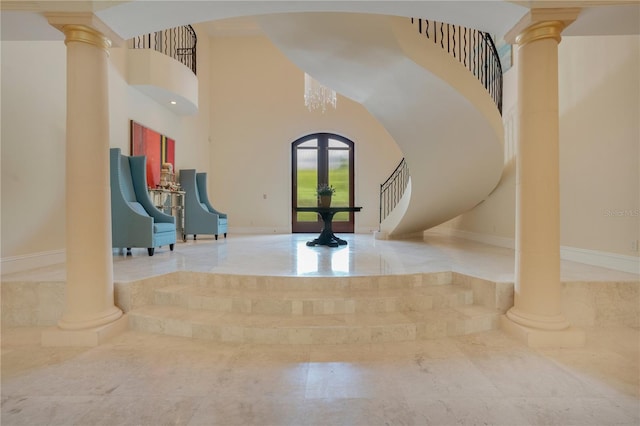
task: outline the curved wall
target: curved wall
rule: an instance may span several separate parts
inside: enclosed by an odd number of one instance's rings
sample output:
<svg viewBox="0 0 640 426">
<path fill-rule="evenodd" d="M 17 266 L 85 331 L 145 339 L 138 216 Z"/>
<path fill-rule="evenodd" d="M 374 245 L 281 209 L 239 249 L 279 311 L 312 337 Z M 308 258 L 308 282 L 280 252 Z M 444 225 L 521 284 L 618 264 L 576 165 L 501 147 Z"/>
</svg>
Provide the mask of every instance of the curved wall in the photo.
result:
<svg viewBox="0 0 640 426">
<path fill-rule="evenodd" d="M 152 49 L 127 49 L 127 79 L 128 83 L 155 100 L 161 105 L 169 107 L 171 100 L 177 103 L 170 108 L 181 115 L 195 115 L 198 111 L 198 79 L 188 67 L 170 57 Z"/>
</svg>

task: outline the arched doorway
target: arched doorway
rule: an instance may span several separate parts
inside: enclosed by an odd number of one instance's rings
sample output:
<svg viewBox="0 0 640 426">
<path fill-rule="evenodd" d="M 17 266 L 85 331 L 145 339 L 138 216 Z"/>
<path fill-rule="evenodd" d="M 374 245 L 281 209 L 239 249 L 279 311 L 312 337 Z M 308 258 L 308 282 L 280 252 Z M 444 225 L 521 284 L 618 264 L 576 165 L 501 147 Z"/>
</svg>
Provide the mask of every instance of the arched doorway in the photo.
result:
<svg viewBox="0 0 640 426">
<path fill-rule="evenodd" d="M 317 201 L 316 189 L 320 183 L 327 183 L 337 189 L 332 201 L 332 206 L 354 206 L 354 143 L 350 140 L 339 135 L 328 133 L 316 133 L 302 137 L 292 143 L 292 233 L 317 232 L 322 229 L 322 222 L 316 213 L 296 212 L 295 207 L 317 206 Z M 333 221 L 333 229 L 338 232 L 349 233 L 354 233 L 354 214 L 345 212 L 336 214 Z"/>
</svg>

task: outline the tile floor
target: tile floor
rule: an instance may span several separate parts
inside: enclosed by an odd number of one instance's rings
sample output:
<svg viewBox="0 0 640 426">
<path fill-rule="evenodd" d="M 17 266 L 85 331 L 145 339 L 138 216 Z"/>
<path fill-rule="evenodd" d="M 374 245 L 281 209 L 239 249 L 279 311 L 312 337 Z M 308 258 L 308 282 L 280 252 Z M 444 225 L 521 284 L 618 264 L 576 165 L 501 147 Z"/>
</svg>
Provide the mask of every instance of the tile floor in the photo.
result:
<svg viewBox="0 0 640 426">
<path fill-rule="evenodd" d="M 531 349 L 497 331 L 462 337 L 393 344 L 328 345 L 295 346 L 233 345 L 129 331 L 96 348 L 44 348 L 39 345 L 41 327 L 2 328 L 2 374 L 0 425 L 16 425 L 454 425 L 640 425 L 639 329 L 627 327 L 587 328 L 587 345 L 577 349 Z M 271 236 L 231 236 L 225 241 L 201 240 L 178 244 L 174 253 L 161 249 L 151 258 L 142 250 L 129 257 L 114 255 L 115 280 L 126 281 L 178 270 L 190 270 L 246 274 L 335 276 L 403 273 L 451 270 L 497 281 L 513 281 L 513 251 L 435 235 L 423 241 L 377 241 L 366 235 L 347 236 L 350 245 L 336 249 L 304 246 L 310 235 L 275 235 Z M 562 280 L 637 281 L 639 276 L 562 261 Z M 57 266 L 3 276 L 2 281 L 64 279 L 64 268 Z"/>
<path fill-rule="evenodd" d="M 638 370 L 638 330 L 629 329 L 589 330 L 587 346 L 579 349 L 532 350 L 497 331 L 464 337 L 391 344 L 287 346 L 226 345 L 174 337 L 127 332 L 100 347 L 88 349 L 40 348 L 38 328 L 4 330 L 2 341 L 2 425 L 262 425 L 579 425 L 639 425 L 640 417 Z"/>
</svg>

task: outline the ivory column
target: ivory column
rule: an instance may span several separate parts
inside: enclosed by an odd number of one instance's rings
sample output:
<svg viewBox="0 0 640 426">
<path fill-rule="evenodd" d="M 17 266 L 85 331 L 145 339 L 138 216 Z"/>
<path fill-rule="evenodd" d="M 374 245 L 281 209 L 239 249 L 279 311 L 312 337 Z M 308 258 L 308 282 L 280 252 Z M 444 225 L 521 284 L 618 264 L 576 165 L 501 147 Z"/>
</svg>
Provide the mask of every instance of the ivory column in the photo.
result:
<svg viewBox="0 0 640 426">
<path fill-rule="evenodd" d="M 44 332 L 41 340 L 44 345 L 73 345 L 90 346 L 99 344 L 102 340 L 126 328 L 126 321 L 121 310 L 114 305 L 113 264 L 111 241 L 111 227 L 109 159 L 108 66 L 108 50 L 111 42 L 101 33 L 85 25 L 70 24 L 61 26 L 67 48 L 67 113 L 66 136 L 66 270 L 67 276 L 65 309 L 57 329 Z"/>
<path fill-rule="evenodd" d="M 572 327 L 562 314 L 561 303 L 560 258 L 559 146 L 558 73 L 558 45 L 565 24 L 561 21 L 542 21 L 529 26 L 516 37 L 517 51 L 519 125 L 517 141 L 515 286 L 514 305 L 502 320 L 502 325 L 505 330 L 523 339 L 529 346 L 575 346 L 584 344 L 584 333 Z"/>
</svg>

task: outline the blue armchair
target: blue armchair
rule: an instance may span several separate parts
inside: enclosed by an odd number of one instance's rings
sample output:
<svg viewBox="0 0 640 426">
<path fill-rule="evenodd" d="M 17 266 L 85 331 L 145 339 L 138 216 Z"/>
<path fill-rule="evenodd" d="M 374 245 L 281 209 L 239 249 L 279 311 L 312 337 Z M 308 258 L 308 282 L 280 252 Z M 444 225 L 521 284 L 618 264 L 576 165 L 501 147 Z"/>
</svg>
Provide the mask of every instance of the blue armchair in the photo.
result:
<svg viewBox="0 0 640 426">
<path fill-rule="evenodd" d="M 185 194 L 185 219 L 183 239 L 185 242 L 188 234 L 193 234 L 195 240 L 198 234 L 213 234 L 217 240 L 219 234 L 223 234 L 226 239 L 227 233 L 227 214 L 217 211 L 211 204 L 208 199 L 206 182 L 206 172 L 196 173 L 196 169 L 182 169 L 179 174 L 180 185 Z"/>
<path fill-rule="evenodd" d="M 116 248 L 127 248 L 127 255 L 132 247 L 147 247 L 149 256 L 153 256 L 155 248 L 168 244 L 172 252 L 176 239 L 176 226 L 174 217 L 163 213 L 154 206 L 148 194 L 146 176 L 146 156 L 122 156 L 120 148 L 110 148 L 110 177 L 111 199 L 112 233 L 112 246 Z"/>
</svg>

